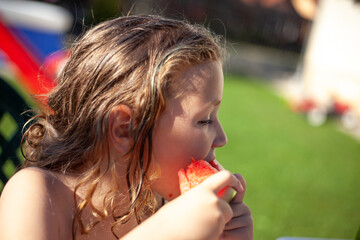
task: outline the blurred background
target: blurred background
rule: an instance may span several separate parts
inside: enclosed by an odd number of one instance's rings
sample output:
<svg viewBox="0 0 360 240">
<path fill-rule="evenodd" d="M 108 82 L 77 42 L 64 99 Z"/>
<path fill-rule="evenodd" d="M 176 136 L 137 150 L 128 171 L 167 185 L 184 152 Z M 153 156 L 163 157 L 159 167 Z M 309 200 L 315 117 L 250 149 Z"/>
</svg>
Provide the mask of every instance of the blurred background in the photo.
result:
<svg viewBox="0 0 360 240">
<path fill-rule="evenodd" d="M 356 0 L 138 0 L 54 0 L 40 1 L 0 0 L 0 190 L 22 160 L 19 144 L 21 137 L 22 126 L 31 115 L 23 112 L 39 103 L 30 96 L 42 97 L 56 85 L 56 76 L 66 60 L 68 46 L 88 28 L 104 20 L 128 14 L 156 14 L 202 24 L 224 37 L 229 56 L 224 64 L 225 86 L 220 118 L 228 137 L 228 144 L 217 152 L 218 158 L 228 170 L 242 173 L 247 181 L 248 188 L 245 200 L 252 210 L 255 227 L 255 239 L 274 240 L 282 236 L 348 239 L 354 239 L 360 225 L 360 14 L 360 1 Z"/>
</svg>

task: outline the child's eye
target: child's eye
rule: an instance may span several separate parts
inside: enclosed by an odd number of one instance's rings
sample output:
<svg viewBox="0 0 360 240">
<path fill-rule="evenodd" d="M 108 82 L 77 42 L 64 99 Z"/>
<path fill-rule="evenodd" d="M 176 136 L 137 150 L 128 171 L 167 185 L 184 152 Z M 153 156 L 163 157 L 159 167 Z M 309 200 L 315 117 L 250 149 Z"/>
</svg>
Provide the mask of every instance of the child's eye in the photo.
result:
<svg viewBox="0 0 360 240">
<path fill-rule="evenodd" d="M 207 120 L 202 120 L 198 122 L 199 125 L 204 126 L 212 123 L 213 121 L 210 119 L 205 119 Z"/>
</svg>

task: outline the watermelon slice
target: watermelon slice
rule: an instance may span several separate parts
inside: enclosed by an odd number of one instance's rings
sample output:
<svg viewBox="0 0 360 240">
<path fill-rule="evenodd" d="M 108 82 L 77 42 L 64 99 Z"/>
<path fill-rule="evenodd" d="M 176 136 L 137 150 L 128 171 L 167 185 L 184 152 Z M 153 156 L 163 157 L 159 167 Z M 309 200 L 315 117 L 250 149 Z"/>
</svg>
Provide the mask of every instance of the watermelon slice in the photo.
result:
<svg viewBox="0 0 360 240">
<path fill-rule="evenodd" d="M 207 178 L 213 174 L 223 169 L 221 165 L 215 160 L 210 163 L 204 160 L 198 160 L 196 161 L 193 159 L 191 164 L 185 169 L 180 169 L 178 172 L 180 192 L 182 194 L 186 192 L 196 186 L 202 182 Z M 230 187 L 225 187 L 218 192 L 218 196 L 223 199 L 229 202 L 233 199 L 236 194 L 236 190 Z"/>
</svg>

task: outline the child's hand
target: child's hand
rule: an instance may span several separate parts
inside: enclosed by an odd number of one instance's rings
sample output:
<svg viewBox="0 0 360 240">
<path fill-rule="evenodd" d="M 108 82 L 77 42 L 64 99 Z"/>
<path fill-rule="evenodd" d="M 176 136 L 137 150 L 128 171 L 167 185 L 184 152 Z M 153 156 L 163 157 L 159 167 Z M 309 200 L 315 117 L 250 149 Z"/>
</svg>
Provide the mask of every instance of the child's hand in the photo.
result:
<svg viewBox="0 0 360 240">
<path fill-rule="evenodd" d="M 163 222 L 163 228 L 175 234 L 176 235 L 170 239 L 196 239 L 217 240 L 225 229 L 227 222 L 232 223 L 228 226 L 231 234 L 233 227 L 238 228 L 237 220 L 229 222 L 235 216 L 241 215 L 243 207 L 238 206 L 238 202 L 242 200 L 241 192 L 245 191 L 240 181 L 228 171 L 222 171 L 209 177 L 202 183 L 161 208 L 157 214 L 162 215 L 167 220 Z M 230 206 L 226 201 L 217 196 L 217 192 L 227 186 L 231 186 L 239 193 L 234 206 Z"/>
<path fill-rule="evenodd" d="M 241 193 L 238 191 L 236 195 L 230 204 L 233 212 L 233 216 L 231 220 L 226 224 L 224 230 L 219 239 L 222 240 L 229 240 L 233 239 L 240 240 L 253 240 L 253 221 L 250 209 L 243 201 L 245 193 L 246 187 L 246 183 L 243 177 L 239 174 L 234 174 L 241 183 L 244 189 Z"/>
<path fill-rule="evenodd" d="M 242 201 L 244 196 L 245 186 L 245 181 L 238 175 L 234 175 L 227 171 L 223 170 L 210 176 L 200 184 L 162 207 L 158 212 L 128 234 L 122 239 L 153 239 L 160 240 L 164 239 L 189 240 L 208 240 L 229 239 L 252 240 L 252 223 L 250 211 Z M 230 204 L 224 200 L 217 196 L 217 192 L 227 186 L 234 188 L 238 193 Z"/>
</svg>

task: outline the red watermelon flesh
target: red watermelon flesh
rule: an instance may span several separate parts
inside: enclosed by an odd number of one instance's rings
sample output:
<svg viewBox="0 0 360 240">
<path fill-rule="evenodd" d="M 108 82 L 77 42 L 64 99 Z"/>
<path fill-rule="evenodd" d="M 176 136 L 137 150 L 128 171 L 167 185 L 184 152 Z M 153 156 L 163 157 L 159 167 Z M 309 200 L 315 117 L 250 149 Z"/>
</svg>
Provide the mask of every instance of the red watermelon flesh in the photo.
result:
<svg viewBox="0 0 360 240">
<path fill-rule="evenodd" d="M 223 169 L 220 164 L 214 161 L 210 163 L 204 160 L 192 160 L 192 164 L 188 165 L 186 169 L 182 169 L 178 171 L 179 183 L 181 195 L 199 184 L 204 181 L 208 177 L 222 169 Z M 230 202 L 235 195 L 236 195 L 236 191 L 232 188 L 226 187 L 218 192 L 218 196 Z"/>
</svg>

